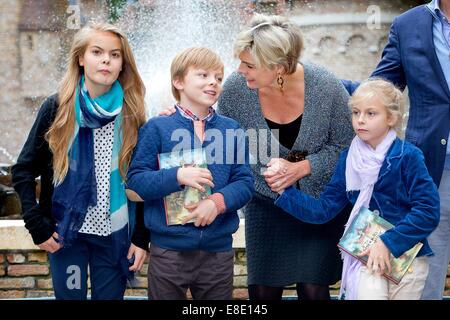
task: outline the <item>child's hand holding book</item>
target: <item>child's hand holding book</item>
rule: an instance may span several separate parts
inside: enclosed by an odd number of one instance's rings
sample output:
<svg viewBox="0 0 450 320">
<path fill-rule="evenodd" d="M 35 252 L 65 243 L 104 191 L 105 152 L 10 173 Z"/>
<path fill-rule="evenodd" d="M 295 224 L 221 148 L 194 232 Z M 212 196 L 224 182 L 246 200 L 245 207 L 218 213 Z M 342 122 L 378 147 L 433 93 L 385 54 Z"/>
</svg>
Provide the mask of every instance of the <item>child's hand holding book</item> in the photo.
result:
<svg viewBox="0 0 450 320">
<path fill-rule="evenodd" d="M 387 274 L 391 273 L 392 269 L 390 261 L 390 250 L 386 246 L 382 240 L 379 237 L 376 242 L 370 247 L 365 250 L 359 254 L 360 257 L 368 255 L 368 259 L 366 267 L 370 271 L 368 272 L 382 274 L 387 270 Z"/>
<path fill-rule="evenodd" d="M 177 174 L 177 180 L 180 185 L 189 186 L 197 189 L 201 191 L 201 192 L 205 192 L 203 185 L 208 185 L 212 188 L 214 187 L 213 180 L 211 172 L 207 169 L 193 166 L 183 166 L 178 169 Z"/>
<path fill-rule="evenodd" d="M 210 225 L 215 219 L 219 213 L 219 211 L 214 201 L 207 199 L 203 199 L 197 203 L 188 205 L 184 207 L 189 210 L 189 214 L 182 222 L 182 225 L 193 219 L 195 220 L 194 224 L 196 227 Z"/>
</svg>

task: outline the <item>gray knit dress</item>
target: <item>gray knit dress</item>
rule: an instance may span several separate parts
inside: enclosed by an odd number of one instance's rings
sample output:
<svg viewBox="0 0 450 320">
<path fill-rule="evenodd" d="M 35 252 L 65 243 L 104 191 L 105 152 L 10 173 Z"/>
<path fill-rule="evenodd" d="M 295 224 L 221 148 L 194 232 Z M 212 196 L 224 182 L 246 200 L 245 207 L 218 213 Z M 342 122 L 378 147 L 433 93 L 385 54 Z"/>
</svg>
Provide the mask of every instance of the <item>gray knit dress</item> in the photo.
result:
<svg viewBox="0 0 450 320">
<path fill-rule="evenodd" d="M 255 129 L 259 134 L 250 134 L 250 159 L 255 180 L 256 195 L 244 209 L 248 278 L 248 285 L 255 284 L 280 287 L 296 283 L 312 283 L 322 285 L 332 284 L 340 280 L 342 265 L 337 244 L 344 230 L 343 226 L 347 219 L 346 214 L 339 214 L 336 218 L 324 225 L 314 225 L 301 222 L 280 209 L 273 204 L 277 194 L 271 191 L 261 174 L 264 170 L 266 164 L 271 157 L 285 157 L 290 151 L 279 143 L 275 136 L 271 133 L 262 113 L 257 90 L 249 89 L 246 84 L 245 78 L 236 72 L 229 76 L 224 85 L 224 90 L 218 102 L 218 112 L 239 122 L 244 130 Z M 347 105 L 349 96 L 341 83 L 333 74 L 321 67 L 310 63 L 302 63 L 304 67 L 305 87 L 304 111 L 300 130 L 292 149 L 307 151 L 312 171 L 311 175 L 300 180 L 298 185 L 302 191 L 317 197 L 331 177 L 340 152 L 349 145 L 353 136 L 349 109 Z M 270 152 L 275 149 L 280 155 Z"/>
</svg>

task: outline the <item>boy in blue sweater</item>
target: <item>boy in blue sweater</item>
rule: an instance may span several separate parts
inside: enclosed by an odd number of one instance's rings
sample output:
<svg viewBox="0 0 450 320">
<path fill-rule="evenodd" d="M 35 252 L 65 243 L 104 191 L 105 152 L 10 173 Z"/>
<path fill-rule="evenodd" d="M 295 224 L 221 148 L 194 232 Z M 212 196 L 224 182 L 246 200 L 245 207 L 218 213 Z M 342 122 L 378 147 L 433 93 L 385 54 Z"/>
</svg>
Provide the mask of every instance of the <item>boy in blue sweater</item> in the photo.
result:
<svg viewBox="0 0 450 320">
<path fill-rule="evenodd" d="M 186 292 L 189 288 L 194 299 L 232 299 L 233 279 L 233 262 L 232 235 L 240 225 L 237 210 L 243 207 L 251 198 L 254 191 L 254 182 L 248 162 L 248 148 L 244 134 L 236 121 L 217 114 L 211 106 L 216 102 L 220 94 L 223 75 L 223 64 L 217 54 L 206 48 L 191 48 L 183 51 L 174 58 L 171 66 L 172 92 L 177 101 L 175 113 L 169 116 L 162 116 L 153 118 L 141 128 L 127 177 L 127 194 L 131 200 L 144 201 L 145 224 L 151 231 L 150 259 L 148 273 L 148 294 L 150 299 L 186 299 Z M 189 208 L 190 212 L 181 225 L 167 225 L 163 198 L 188 186 L 204 191 L 207 184 L 211 189 L 211 195 Z M 207 168 L 188 166 L 160 169 L 158 163 L 158 154 L 182 150 L 188 150 L 202 148 L 206 151 Z M 194 223 L 186 223 L 192 219 L 196 219 Z"/>
</svg>

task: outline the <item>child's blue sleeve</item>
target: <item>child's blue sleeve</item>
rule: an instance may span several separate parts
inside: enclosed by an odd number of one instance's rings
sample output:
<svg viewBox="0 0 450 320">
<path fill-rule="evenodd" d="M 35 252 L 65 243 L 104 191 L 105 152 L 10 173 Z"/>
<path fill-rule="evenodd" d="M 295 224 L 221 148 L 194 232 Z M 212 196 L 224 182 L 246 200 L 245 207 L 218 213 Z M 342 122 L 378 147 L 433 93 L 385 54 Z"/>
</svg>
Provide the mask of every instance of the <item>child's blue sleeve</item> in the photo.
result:
<svg viewBox="0 0 450 320">
<path fill-rule="evenodd" d="M 331 180 L 326 186 L 319 199 L 317 199 L 298 190 L 292 186 L 286 189 L 275 201 L 275 205 L 279 207 L 301 221 L 314 224 L 322 224 L 327 222 L 334 218 L 349 202 L 346 194 L 345 175 L 345 161 L 346 155 L 341 154 L 338 163 Z"/>
<path fill-rule="evenodd" d="M 437 226 L 439 222 L 440 214 L 440 203 L 438 190 L 427 170 L 422 152 L 417 147 L 406 158 L 403 180 L 407 190 L 411 206 L 410 212 L 393 228 L 387 231 L 380 237 L 391 252 L 397 258 L 416 244 L 426 239 Z"/>
<path fill-rule="evenodd" d="M 162 198 L 174 192 L 181 191 L 182 189 L 177 180 L 177 173 L 178 167 L 167 169 L 159 169 L 158 157 L 161 147 L 161 137 L 155 124 L 150 120 L 147 124 L 142 127 L 139 132 L 137 144 L 133 154 L 127 176 L 127 188 L 134 191 L 145 201 L 149 201 Z"/>
</svg>

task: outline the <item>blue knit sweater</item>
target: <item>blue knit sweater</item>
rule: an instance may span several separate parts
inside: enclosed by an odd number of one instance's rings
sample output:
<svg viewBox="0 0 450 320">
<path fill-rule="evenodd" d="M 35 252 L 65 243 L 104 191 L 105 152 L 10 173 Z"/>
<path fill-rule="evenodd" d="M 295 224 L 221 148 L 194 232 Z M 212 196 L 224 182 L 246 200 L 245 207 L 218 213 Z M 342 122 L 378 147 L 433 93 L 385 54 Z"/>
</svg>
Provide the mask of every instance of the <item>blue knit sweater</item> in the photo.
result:
<svg viewBox="0 0 450 320">
<path fill-rule="evenodd" d="M 192 121 L 182 116 L 178 111 L 172 115 L 152 118 L 140 129 L 137 146 L 134 151 L 127 178 L 127 187 L 137 193 L 144 201 L 144 210 L 145 224 L 151 231 L 150 241 L 157 246 L 168 249 L 181 251 L 194 250 L 202 250 L 212 252 L 219 252 L 231 250 L 232 246 L 232 235 L 237 229 L 239 225 L 237 210 L 243 207 L 252 197 L 254 190 L 254 182 L 248 160 L 248 145 L 245 138 L 238 134 L 240 128 L 237 122 L 229 118 L 215 114 L 205 125 L 205 139 L 202 144 L 195 135 Z M 166 226 L 166 221 L 163 201 L 163 197 L 181 190 L 177 180 L 177 171 L 179 167 L 168 169 L 159 169 L 158 160 L 158 154 L 173 151 L 178 148 L 183 144 L 183 149 L 201 147 L 206 149 L 208 168 L 212 172 L 214 187 L 212 193 L 218 192 L 223 195 L 227 211 L 217 216 L 213 223 L 204 227 L 196 227 L 192 224 Z M 217 143 L 223 138 L 223 143 Z"/>
</svg>

